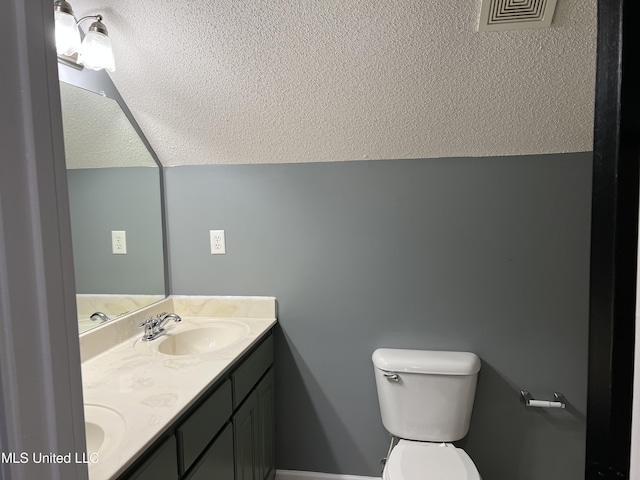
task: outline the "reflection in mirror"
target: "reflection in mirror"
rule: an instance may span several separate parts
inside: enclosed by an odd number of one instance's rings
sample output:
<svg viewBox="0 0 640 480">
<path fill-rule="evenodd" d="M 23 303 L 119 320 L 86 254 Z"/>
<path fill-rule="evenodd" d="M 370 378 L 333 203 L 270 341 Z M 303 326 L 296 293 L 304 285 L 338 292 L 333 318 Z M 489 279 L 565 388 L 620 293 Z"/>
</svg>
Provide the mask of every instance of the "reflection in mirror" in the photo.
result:
<svg viewBox="0 0 640 480">
<path fill-rule="evenodd" d="M 105 321 L 132 311 L 164 298 L 165 286 L 160 176 L 159 168 L 117 102 L 111 99 L 60 81 L 66 162 L 68 177 L 73 249 L 80 333 Z M 113 232 L 126 232 L 114 236 Z"/>
</svg>

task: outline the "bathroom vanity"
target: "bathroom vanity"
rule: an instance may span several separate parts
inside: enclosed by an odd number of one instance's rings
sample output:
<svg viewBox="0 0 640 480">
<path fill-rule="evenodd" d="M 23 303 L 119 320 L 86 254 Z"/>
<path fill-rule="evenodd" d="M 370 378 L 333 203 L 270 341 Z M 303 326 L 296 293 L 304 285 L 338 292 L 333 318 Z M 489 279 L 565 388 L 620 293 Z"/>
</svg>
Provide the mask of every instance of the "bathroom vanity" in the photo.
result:
<svg viewBox="0 0 640 480">
<path fill-rule="evenodd" d="M 117 321 L 92 330 L 81 338 L 82 362 L 88 459 L 93 452 L 97 463 L 89 463 L 89 480 L 117 479 L 194 480 L 209 478 L 225 480 L 274 479 L 274 382 L 272 329 L 276 322 L 275 299 L 248 297 L 170 297 L 165 300 Z M 165 333 L 155 340 L 143 343 L 140 322 L 167 310 L 182 316 L 182 322 L 167 324 Z"/>
<path fill-rule="evenodd" d="M 273 338 L 269 332 L 264 339 L 233 366 L 230 375 L 226 375 L 198 399 L 197 404 L 192 407 L 130 468 L 119 478 L 144 479 L 155 480 L 164 478 L 196 480 L 210 478 L 225 480 L 271 479 L 275 476 L 273 439 L 274 429 L 273 409 L 274 405 L 273 385 Z"/>
</svg>

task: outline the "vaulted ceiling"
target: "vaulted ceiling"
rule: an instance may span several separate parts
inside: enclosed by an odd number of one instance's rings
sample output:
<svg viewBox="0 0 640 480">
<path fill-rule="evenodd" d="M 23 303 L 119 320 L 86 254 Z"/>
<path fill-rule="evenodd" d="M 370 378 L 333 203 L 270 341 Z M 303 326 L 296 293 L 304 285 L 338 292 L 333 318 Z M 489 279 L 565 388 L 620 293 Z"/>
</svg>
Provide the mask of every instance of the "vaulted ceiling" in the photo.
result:
<svg viewBox="0 0 640 480">
<path fill-rule="evenodd" d="M 501 32 L 477 32 L 480 0 L 202 0 L 178 3 L 173 1 L 71 0 L 77 18 L 101 12 L 114 48 L 117 71 L 110 75 L 164 165 L 239 163 L 314 162 L 349 160 L 501 155 L 583 151 L 592 150 L 596 30 L 596 0 L 558 0 L 551 29 Z"/>
</svg>

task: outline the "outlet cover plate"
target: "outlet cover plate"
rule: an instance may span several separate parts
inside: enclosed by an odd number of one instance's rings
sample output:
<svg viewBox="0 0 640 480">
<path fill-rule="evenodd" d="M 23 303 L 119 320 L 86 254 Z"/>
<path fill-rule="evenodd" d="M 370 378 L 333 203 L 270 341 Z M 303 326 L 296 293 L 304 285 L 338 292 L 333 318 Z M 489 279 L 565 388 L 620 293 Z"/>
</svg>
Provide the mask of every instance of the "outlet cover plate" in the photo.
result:
<svg viewBox="0 0 640 480">
<path fill-rule="evenodd" d="M 112 231 L 112 254 L 127 254 L 126 237 L 126 231 Z"/>
<path fill-rule="evenodd" d="M 225 235 L 224 230 L 210 230 L 210 236 L 211 254 L 226 254 Z"/>
</svg>

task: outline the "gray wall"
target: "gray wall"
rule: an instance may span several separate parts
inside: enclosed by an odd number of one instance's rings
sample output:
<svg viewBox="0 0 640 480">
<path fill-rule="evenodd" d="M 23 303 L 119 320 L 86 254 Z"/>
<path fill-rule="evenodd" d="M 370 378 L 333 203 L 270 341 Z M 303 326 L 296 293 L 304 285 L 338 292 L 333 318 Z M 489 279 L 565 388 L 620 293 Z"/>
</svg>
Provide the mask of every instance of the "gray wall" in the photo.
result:
<svg viewBox="0 0 640 480">
<path fill-rule="evenodd" d="M 76 286 L 78 294 L 164 294 L 164 270 L 159 173 L 158 168 L 132 167 L 128 168 L 109 168 L 68 170 L 69 193 Z M 112 255 L 111 230 L 126 230 L 127 255 Z"/>
<path fill-rule="evenodd" d="M 470 433 L 461 443 L 476 463 L 484 480 L 583 479 L 584 475 L 591 170 L 591 153 L 488 158 L 460 158 L 309 164 L 174 167 L 166 169 L 168 229 L 172 294 L 275 295 L 279 301 L 279 325 L 276 338 L 277 468 L 363 475 L 379 475 L 379 461 L 386 453 L 389 438 L 381 423 L 370 356 L 377 347 L 476 351 L 483 361 Z M 519 404 L 518 391 L 523 388 L 548 399 L 556 389 L 565 394 L 570 404 L 566 411 L 529 410 Z M 208 230 L 225 229 L 227 255 L 210 256 Z"/>
</svg>

